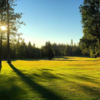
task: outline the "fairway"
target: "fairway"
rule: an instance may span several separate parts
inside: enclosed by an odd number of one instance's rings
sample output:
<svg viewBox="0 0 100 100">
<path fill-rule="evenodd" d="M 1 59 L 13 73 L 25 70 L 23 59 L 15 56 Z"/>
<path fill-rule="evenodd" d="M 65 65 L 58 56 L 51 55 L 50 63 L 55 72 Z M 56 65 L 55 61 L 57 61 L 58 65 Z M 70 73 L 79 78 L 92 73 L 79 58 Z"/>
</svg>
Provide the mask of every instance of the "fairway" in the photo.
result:
<svg viewBox="0 0 100 100">
<path fill-rule="evenodd" d="M 18 60 L 12 61 L 12 64 L 8 65 L 9 64 L 5 61 L 2 62 L 2 67 L 0 75 L 0 100 L 100 100 L 100 58 L 96 58 L 76 57 L 62 57 L 60 58 L 55 58 L 52 60 Z"/>
</svg>

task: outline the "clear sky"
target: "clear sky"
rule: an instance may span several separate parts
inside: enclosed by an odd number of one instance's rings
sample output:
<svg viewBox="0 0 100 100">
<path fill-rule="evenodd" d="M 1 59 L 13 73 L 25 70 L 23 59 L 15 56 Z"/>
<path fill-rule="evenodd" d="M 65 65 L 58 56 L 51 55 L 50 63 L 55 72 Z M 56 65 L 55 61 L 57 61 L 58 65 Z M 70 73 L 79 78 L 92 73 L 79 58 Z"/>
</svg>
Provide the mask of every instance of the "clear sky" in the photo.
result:
<svg viewBox="0 0 100 100">
<path fill-rule="evenodd" d="M 83 2 L 83 0 L 19 0 L 17 1 L 17 5 L 15 8 L 15 12 L 20 12 L 24 13 L 24 14 L 21 19 L 22 22 L 23 20 L 26 24 L 26 26 L 23 26 L 23 24 L 19 30 L 19 32 L 23 33 L 22 37 L 25 39 L 25 42 L 31 41 L 32 44 L 35 43 L 36 47 L 41 47 L 41 45 L 44 45 L 46 41 L 50 41 L 52 43 L 62 43 L 66 44 L 71 42 L 71 40 L 72 38 L 75 43 L 78 43 L 80 38 L 83 36 L 82 29 L 81 19 L 81 15 L 79 11 L 79 7 Z"/>
</svg>

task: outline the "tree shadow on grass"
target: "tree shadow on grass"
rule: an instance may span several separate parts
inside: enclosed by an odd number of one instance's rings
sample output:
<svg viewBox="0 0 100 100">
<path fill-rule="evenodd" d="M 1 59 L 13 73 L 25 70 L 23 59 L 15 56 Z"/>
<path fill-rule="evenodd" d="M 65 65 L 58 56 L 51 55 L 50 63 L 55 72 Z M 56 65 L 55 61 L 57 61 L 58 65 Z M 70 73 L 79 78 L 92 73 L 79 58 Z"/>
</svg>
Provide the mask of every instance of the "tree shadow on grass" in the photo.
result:
<svg viewBox="0 0 100 100">
<path fill-rule="evenodd" d="M 56 57 L 52 60 L 54 61 L 97 61 L 99 60 L 95 58 L 95 60 L 89 60 L 83 59 L 81 60 L 81 58 L 89 58 L 94 59 L 88 56 L 59 56 L 61 57 Z M 78 59 L 78 60 L 73 57 L 80 57 L 80 59 Z"/>
<path fill-rule="evenodd" d="M 75 77 L 77 79 L 82 80 L 86 82 L 89 82 L 94 83 L 99 85 L 100 83 L 98 79 L 98 81 L 92 77 L 91 79 L 88 75 L 79 75 L 81 76 L 77 75 L 73 75 L 73 77 Z"/>
<path fill-rule="evenodd" d="M 85 93 L 89 95 L 93 98 L 95 98 L 91 100 L 100 100 L 100 92 L 98 88 L 96 87 L 87 86 L 82 84 L 80 85 L 79 83 L 78 85 Z"/>
<path fill-rule="evenodd" d="M 62 80 L 63 78 L 54 74 L 51 72 L 50 71 L 52 70 L 47 69 L 49 70 L 45 69 L 47 70 L 44 69 L 41 69 L 39 74 L 37 73 L 33 73 L 32 76 L 36 79 L 42 80 L 43 79 L 50 81 L 56 80 L 55 81 L 58 79 L 59 81 L 59 79 Z"/>
<path fill-rule="evenodd" d="M 87 75 L 80 75 L 80 76 L 79 75 L 71 75 L 72 78 L 77 78 L 75 80 L 79 80 L 77 82 L 74 83 L 77 84 L 80 89 L 80 90 L 83 90 L 81 92 L 83 91 L 85 94 L 92 98 L 91 100 L 100 100 L 100 88 L 99 85 L 100 85 L 100 82 L 94 78 L 91 78 L 90 76 Z M 78 82 L 79 81 L 81 80 L 81 83 L 80 82 Z M 93 85 L 91 85 L 91 83 L 93 83 Z M 89 98 L 85 100 L 88 100 L 89 99 L 90 100 Z M 82 82 L 82 81 L 84 81 Z M 95 84 L 97 84 L 95 85 Z M 88 82 L 89 82 L 89 83 Z M 90 84 L 90 85 L 89 85 Z M 96 85 L 97 85 L 97 86 Z"/>
<path fill-rule="evenodd" d="M 51 69 L 44 68 L 39 71 L 54 71 Z"/>
<path fill-rule="evenodd" d="M 11 61 L 21 60 L 24 61 L 39 61 L 43 59 L 37 59 L 39 58 L 35 59 L 12 59 Z"/>
<path fill-rule="evenodd" d="M 62 58 L 69 59 L 69 58 L 70 57 L 70 59 L 74 59 L 72 58 L 75 57 L 86 58 L 92 58 L 89 56 L 56 56 L 55 58 Z"/>
<path fill-rule="evenodd" d="M 22 96 L 21 93 L 26 94 L 26 92 L 21 88 L 15 84 L 16 80 L 15 78 L 9 78 L 8 76 L 4 75 L 3 74 L 0 78 L 0 100 L 19 100 L 23 98 L 23 94 Z"/>
<path fill-rule="evenodd" d="M 2 65 L 0 63 L 0 72 L 1 74 Z"/>
<path fill-rule="evenodd" d="M 19 75 L 23 81 L 31 87 L 33 91 L 35 90 L 36 91 L 44 98 L 47 100 L 64 100 L 62 97 L 55 93 L 51 90 L 44 87 L 32 80 L 30 77 L 26 76 L 20 71 L 11 64 L 9 64 L 12 69 L 18 74 L 16 75 Z"/>
</svg>

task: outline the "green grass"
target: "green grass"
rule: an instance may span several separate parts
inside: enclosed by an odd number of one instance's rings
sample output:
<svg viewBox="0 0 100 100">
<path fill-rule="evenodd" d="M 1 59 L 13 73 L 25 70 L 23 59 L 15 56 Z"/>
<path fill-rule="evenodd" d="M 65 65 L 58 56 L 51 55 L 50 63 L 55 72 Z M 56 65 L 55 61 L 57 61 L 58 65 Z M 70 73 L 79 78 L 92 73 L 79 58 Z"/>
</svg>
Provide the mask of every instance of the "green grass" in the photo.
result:
<svg viewBox="0 0 100 100">
<path fill-rule="evenodd" d="M 100 58 L 94 59 L 96 58 L 77 57 L 62 57 L 60 58 L 56 58 L 50 61 L 48 60 L 20 60 L 12 61 L 12 64 L 8 65 L 5 60 L 4 62 L 3 60 L 2 67 L 0 77 L 0 100 L 100 100 Z"/>
</svg>

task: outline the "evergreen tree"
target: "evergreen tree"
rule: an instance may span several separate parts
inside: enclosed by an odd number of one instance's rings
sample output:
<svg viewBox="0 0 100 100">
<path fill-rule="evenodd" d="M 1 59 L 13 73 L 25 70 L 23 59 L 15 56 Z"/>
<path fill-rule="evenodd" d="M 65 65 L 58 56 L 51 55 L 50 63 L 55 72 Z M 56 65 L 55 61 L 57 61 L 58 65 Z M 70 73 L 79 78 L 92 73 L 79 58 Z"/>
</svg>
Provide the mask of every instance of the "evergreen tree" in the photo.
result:
<svg viewBox="0 0 100 100">
<path fill-rule="evenodd" d="M 51 43 L 50 42 L 46 42 L 45 46 L 42 48 L 42 53 L 41 51 L 42 55 L 41 53 L 42 57 L 46 57 L 50 60 L 54 57 L 53 48 L 52 50 Z"/>
<path fill-rule="evenodd" d="M 80 12 L 82 17 L 83 31 L 84 35 L 83 36 L 80 40 L 80 45 L 81 43 L 82 50 L 86 52 L 89 51 L 90 55 L 93 56 L 93 55 L 96 56 L 99 52 L 100 54 L 100 1 L 98 0 L 84 0 L 83 5 L 80 5 Z"/>
<path fill-rule="evenodd" d="M 0 3 L 0 26 L 2 26 L 4 22 L 3 21 L 4 12 L 3 14 L 4 10 L 5 12 L 6 0 L 1 0 Z M 2 57 L 2 34 L 3 32 L 0 27 L 0 65 L 1 67 Z"/>
</svg>

